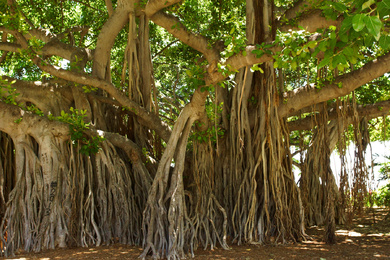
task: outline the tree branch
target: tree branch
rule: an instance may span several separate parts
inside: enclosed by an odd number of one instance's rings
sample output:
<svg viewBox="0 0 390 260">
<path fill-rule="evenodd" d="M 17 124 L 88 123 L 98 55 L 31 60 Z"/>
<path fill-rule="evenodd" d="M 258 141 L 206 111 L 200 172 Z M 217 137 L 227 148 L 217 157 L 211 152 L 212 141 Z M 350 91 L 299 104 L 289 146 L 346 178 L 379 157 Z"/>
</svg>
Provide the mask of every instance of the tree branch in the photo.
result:
<svg viewBox="0 0 390 260">
<path fill-rule="evenodd" d="M 335 79 L 334 83 L 330 83 L 319 89 L 314 86 L 307 86 L 288 92 L 284 94 L 284 98 L 288 102 L 279 105 L 279 116 L 284 117 L 295 112 L 296 111 L 308 106 L 335 98 L 347 95 L 348 94 L 359 87 L 390 71 L 390 53 L 385 54 L 387 55 L 382 56 L 375 60 L 365 64 L 362 68 L 340 76 Z M 339 85 L 343 86 L 340 89 Z"/>
<path fill-rule="evenodd" d="M 251 52 L 257 48 L 254 46 L 247 46 L 245 49 L 246 55 L 243 55 L 243 52 L 239 53 L 228 58 L 225 63 L 220 64 L 230 70 L 228 71 L 236 71 L 244 67 L 273 60 L 273 55 L 271 54 L 264 54 L 260 57 Z M 214 70 L 208 69 L 208 73 L 206 77 L 206 85 L 215 84 L 219 82 L 224 80 L 227 76 L 220 72 L 219 72 L 217 68 L 212 69 Z M 281 47 L 274 47 L 267 49 L 274 53 L 281 50 Z"/>
<path fill-rule="evenodd" d="M 102 79 L 104 79 L 109 68 L 107 68 L 110 58 L 110 53 L 116 37 L 122 28 L 124 27 L 128 20 L 130 12 L 134 11 L 134 6 L 133 1 L 119 0 L 116 8 L 114 12 L 105 23 L 99 34 L 96 46 L 95 52 L 100 54 L 94 57 L 93 66 L 93 74 L 97 76 Z"/>
<path fill-rule="evenodd" d="M 118 89 L 111 83 L 101 79 L 95 76 L 90 76 L 86 74 L 78 72 L 72 71 L 67 71 L 62 69 L 58 69 L 50 65 L 46 65 L 38 56 L 33 59 L 34 63 L 42 70 L 49 73 L 54 76 L 73 82 L 80 84 L 89 86 L 96 87 L 105 91 L 118 101 L 122 106 L 127 108 L 136 115 L 138 116 L 140 123 L 156 131 L 156 132 L 164 141 L 168 141 L 171 131 L 169 127 L 164 123 L 161 120 L 157 115 L 153 113 L 148 111 L 135 102 L 130 100 L 125 94 Z"/>
<path fill-rule="evenodd" d="M 367 119 L 371 119 L 383 116 L 390 115 L 390 99 L 385 101 L 379 102 L 372 104 L 362 105 L 358 105 L 357 110 L 359 117 L 366 117 Z M 288 127 L 290 131 L 301 130 L 310 130 L 316 125 L 313 116 L 308 116 L 304 118 L 299 120 L 297 120 L 288 122 Z M 337 119 L 338 114 L 337 113 L 337 108 L 333 108 L 328 111 L 328 119 L 333 120 Z M 348 117 L 352 117 L 354 112 L 350 109 L 346 115 Z"/>
<path fill-rule="evenodd" d="M 109 15 L 109 17 L 111 17 L 114 11 L 113 7 L 112 2 L 111 0 L 105 0 L 106 7 Z"/>
<path fill-rule="evenodd" d="M 164 28 L 175 37 L 185 44 L 202 53 L 210 64 L 216 63 L 219 59 L 219 52 L 214 48 L 210 48 L 208 41 L 204 36 L 188 31 L 186 27 L 182 24 L 178 18 L 172 15 L 159 11 L 153 15 L 150 19 L 156 24 Z"/>
<path fill-rule="evenodd" d="M 154 55 L 152 56 L 152 60 L 153 59 L 168 48 L 175 43 L 179 41 L 180 40 L 175 40 L 169 43 L 169 44 L 164 47 L 158 52 Z"/>
<path fill-rule="evenodd" d="M 145 13 L 147 17 L 151 18 L 154 14 L 167 7 L 182 1 L 183 0 L 149 0 L 146 5 L 145 8 Z"/>
<path fill-rule="evenodd" d="M 10 52 L 20 52 L 20 51 L 22 48 L 20 44 L 18 44 L 7 42 L 0 42 L 0 50 Z"/>
<path fill-rule="evenodd" d="M 12 136 L 15 136 L 21 134 L 28 134 L 34 136 L 44 136 L 45 134 L 50 133 L 58 138 L 65 140 L 69 140 L 69 128 L 68 124 L 54 120 L 49 120 L 48 118 L 39 116 L 33 113 L 25 111 L 19 107 L 14 105 L 6 104 L 0 101 L 0 125 L 0 130 Z M 114 145 L 124 150 L 128 155 L 133 164 L 143 160 L 143 155 L 141 149 L 133 142 L 127 138 L 116 133 L 106 132 L 94 129 L 85 130 L 86 134 L 95 136 L 100 135 L 104 137 Z"/>
<path fill-rule="evenodd" d="M 0 42 L 0 50 L 8 51 L 13 52 L 20 52 L 21 49 L 28 49 L 28 45 L 27 41 L 34 37 L 47 43 L 42 47 L 42 49 L 37 51 L 37 55 L 43 55 L 50 56 L 54 55 L 69 60 L 71 60 L 72 55 L 76 53 L 85 53 L 87 60 L 92 60 L 93 56 L 93 51 L 86 48 L 81 48 L 69 45 L 58 40 L 58 36 L 49 33 L 43 30 L 37 29 L 33 29 L 22 35 L 21 33 L 15 30 L 11 30 L 4 27 L 0 26 L 0 31 L 10 34 L 14 35 L 18 35 L 18 39 L 20 39 L 24 44 L 13 43 L 5 42 Z"/>
<path fill-rule="evenodd" d="M 318 29 L 325 29 L 332 25 L 338 27 L 341 23 L 343 18 L 341 16 L 340 18 L 336 20 L 326 19 L 326 18 L 322 16 L 322 11 L 320 10 L 314 10 L 312 11 L 307 13 L 303 15 L 299 18 L 295 24 L 291 25 L 287 24 L 281 25 L 277 28 L 282 31 L 288 31 L 289 29 L 294 30 L 300 30 L 299 26 L 303 28 L 307 31 L 313 33 Z"/>
<path fill-rule="evenodd" d="M 14 105 L 10 105 L 0 101 L 0 130 L 10 135 L 11 136 L 24 135 L 28 134 L 37 137 L 43 136 L 50 133 L 58 138 L 65 140 L 69 138 L 67 134 L 63 134 L 69 132 L 69 127 L 66 123 L 57 122 L 53 125 L 54 121 L 51 121 L 46 118 L 37 115 L 30 112 L 25 111 L 19 107 Z"/>
<path fill-rule="evenodd" d="M 70 87 L 60 87 L 55 84 L 52 84 L 48 82 L 19 80 L 6 76 L 2 76 L 2 79 L 10 82 L 14 82 L 11 86 L 19 95 L 15 96 L 15 101 L 19 104 L 27 102 L 30 102 L 37 106 L 44 114 L 48 114 L 49 112 L 54 115 L 59 115 L 62 109 L 68 109 L 71 105 L 73 100 L 73 96 Z M 6 87 L 2 91 L 2 95 L 8 95 Z M 46 99 L 42 99 L 43 96 Z M 1 81 L 0 86 L 2 86 Z"/>
<path fill-rule="evenodd" d="M 298 1 L 284 13 L 282 17 L 285 19 L 290 20 L 295 18 L 300 14 L 311 9 L 315 6 L 321 3 L 324 0 L 313 2 L 315 1 L 298 0 L 300 1 Z"/>
</svg>

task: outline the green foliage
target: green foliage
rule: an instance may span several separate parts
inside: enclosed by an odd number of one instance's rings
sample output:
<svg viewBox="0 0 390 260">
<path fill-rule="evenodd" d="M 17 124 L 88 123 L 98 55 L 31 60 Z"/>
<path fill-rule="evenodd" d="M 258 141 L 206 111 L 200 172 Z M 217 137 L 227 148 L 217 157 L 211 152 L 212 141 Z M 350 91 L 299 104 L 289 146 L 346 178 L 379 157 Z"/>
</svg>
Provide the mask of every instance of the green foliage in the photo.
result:
<svg viewBox="0 0 390 260">
<path fill-rule="evenodd" d="M 381 175 L 380 180 L 383 180 L 390 181 L 390 156 L 386 156 L 386 158 L 388 161 L 382 164 L 382 167 L 380 169 L 380 173 Z"/>
<path fill-rule="evenodd" d="M 61 115 L 57 117 L 48 117 L 69 124 L 69 128 L 71 140 L 73 145 L 81 144 L 80 153 L 87 155 L 96 154 L 99 150 L 99 146 L 101 142 L 105 140 L 103 137 L 99 136 L 86 137 L 83 132 L 88 129 L 89 129 L 90 123 L 85 123 L 84 120 L 87 111 L 75 109 L 71 106 L 70 111 L 72 113 L 67 113 L 61 110 Z"/>
<path fill-rule="evenodd" d="M 334 1 L 329 0 L 311 3 L 321 9 L 325 18 L 342 20 L 341 25 L 337 28 L 333 26 L 317 31 L 318 37 L 312 38 L 313 34 L 308 32 L 303 28 L 286 31 L 276 31 L 276 40 L 274 45 L 264 43 L 258 44 L 253 52 L 257 57 L 271 53 L 270 48 L 281 45 L 282 50 L 274 56 L 274 68 L 283 73 L 283 89 L 288 91 L 304 86 L 313 85 L 320 89 L 326 84 L 334 82 L 335 76 L 331 71 L 337 69 L 339 75 L 361 68 L 364 64 L 387 52 L 390 46 L 390 37 L 388 31 L 390 8 L 390 0 L 353 0 Z M 149 39 L 153 63 L 153 75 L 155 82 L 157 100 L 162 118 L 171 125 L 176 119 L 182 107 L 189 102 L 194 90 L 200 87 L 205 91 L 213 92 L 213 87 L 205 86 L 205 68 L 209 65 L 200 53 L 176 39 L 164 29 L 151 22 L 150 26 Z M 80 47 L 95 49 L 98 35 L 108 16 L 104 1 L 78 1 L 36 0 L 32 6 L 31 1 L 19 0 L 17 14 L 11 14 L 8 6 L 4 1 L 0 3 L 0 23 L 4 26 L 16 29 L 25 34 L 30 28 L 23 15 L 31 21 L 36 28 L 41 28 L 49 34 L 56 34 L 60 42 Z M 210 48 L 218 46 L 222 57 L 217 69 L 228 79 L 223 84 L 229 87 L 234 86 L 234 70 L 224 63 L 227 58 L 240 53 L 244 56 L 249 55 L 245 51 L 246 43 L 245 0 L 214 1 L 206 0 L 187 0 L 166 8 L 164 11 L 173 15 L 190 31 L 201 35 L 207 39 Z M 30 61 L 31 55 L 41 50 L 44 42 L 31 36 L 27 41 L 31 50 L 7 55 L 0 71 L 17 79 L 36 80 L 51 79 L 50 75 L 44 73 Z M 113 84 L 127 92 L 127 85 L 121 78 L 128 36 L 128 25 L 116 37 L 111 53 L 110 65 Z M 359 103 L 372 103 L 388 99 L 390 94 L 388 75 L 362 87 L 355 92 Z M 15 90 L 2 88 L 2 101 L 15 104 L 17 95 Z M 44 61 L 65 68 L 73 68 L 75 64 L 66 63 L 61 57 L 50 57 Z M 278 8 L 287 9 L 297 1 L 279 0 L 274 2 Z M 88 33 L 84 36 L 74 28 L 88 26 Z M 36 107 L 25 108 L 37 114 L 42 114 Z M 297 20 L 285 21 L 280 17 L 282 23 L 295 25 Z M 18 42 L 14 36 L 8 35 L 7 42 Z M 89 93 L 97 89 L 84 86 L 84 92 Z M 148 1 L 142 0 L 135 7 L 142 8 Z M 253 65 L 252 71 L 263 71 L 259 65 Z M 91 71 L 92 63 L 88 62 L 85 72 Z M 282 11 L 275 11 L 275 16 L 281 16 Z M 335 82 L 339 88 L 344 87 L 339 83 Z M 322 70 L 329 72 L 319 75 Z M 132 76 L 127 72 L 126 77 Z M 113 1 L 114 7 L 117 1 Z"/>
<path fill-rule="evenodd" d="M 204 66 L 194 64 L 196 65 L 189 65 L 189 69 L 187 70 L 186 71 L 187 76 L 188 76 L 186 80 L 187 85 L 189 88 L 194 90 L 201 86 L 203 86 L 205 85 L 204 74 L 205 76 L 205 71 Z"/>
<path fill-rule="evenodd" d="M 8 104 L 17 105 L 16 99 L 19 94 L 20 93 L 17 93 L 15 88 L 12 87 L 12 83 L 13 84 L 17 81 L 12 81 L 10 82 L 7 80 L 2 79 L 1 75 L 0 78 L 0 100 L 3 102 Z"/>
<path fill-rule="evenodd" d="M 390 80 L 388 76 L 389 75 L 385 75 L 376 79 L 369 83 L 362 86 L 358 89 L 355 91 L 358 103 L 363 104 L 370 104 L 390 99 Z"/>
<path fill-rule="evenodd" d="M 385 181 L 388 183 L 370 194 L 372 197 L 376 206 L 383 206 L 390 207 L 390 156 L 386 156 L 387 162 L 382 163 L 382 165 L 380 169 L 380 180 Z"/>
<path fill-rule="evenodd" d="M 236 36 L 234 36 L 235 28 L 233 27 L 229 34 L 224 37 L 224 41 L 225 49 L 221 54 L 223 58 L 228 58 L 232 56 L 241 52 L 243 53 L 243 57 L 247 55 L 245 51 L 246 43 L 247 42 L 246 38 L 240 35 Z"/>
<path fill-rule="evenodd" d="M 225 130 L 220 127 L 217 127 L 216 129 L 215 125 L 213 125 L 204 131 L 197 131 L 193 133 L 190 137 L 190 141 L 194 141 L 195 140 L 200 143 L 206 143 L 210 140 L 212 144 L 215 144 L 217 141 L 217 135 L 219 139 L 220 138 L 224 136 L 225 132 Z"/>
<path fill-rule="evenodd" d="M 24 109 L 33 113 L 34 114 L 38 115 L 39 116 L 44 116 L 44 115 L 43 111 L 39 109 L 36 105 L 32 104 L 28 105 L 24 108 Z"/>
<path fill-rule="evenodd" d="M 99 89 L 94 87 L 88 86 L 83 86 L 82 88 L 84 92 L 84 93 L 88 93 L 95 92 Z"/>
<path fill-rule="evenodd" d="M 390 207 L 390 184 L 388 184 L 384 186 L 371 193 L 369 196 L 373 197 L 371 199 L 374 205 L 379 206 L 383 206 Z M 371 202 L 370 204 L 372 204 Z"/>
<path fill-rule="evenodd" d="M 206 105 L 206 112 L 209 119 L 209 123 L 210 127 L 208 129 L 201 131 L 198 130 L 193 132 L 190 137 L 190 141 L 196 141 L 202 143 L 206 143 L 210 140 L 213 145 L 217 142 L 217 138 L 221 138 L 225 135 L 225 130 L 220 127 L 216 122 L 218 120 L 223 108 L 223 103 L 220 103 L 219 106 L 215 107 L 216 106 L 212 103 L 208 103 L 208 105 Z M 195 124 L 197 124 L 198 128 L 202 127 L 199 122 Z"/>
<path fill-rule="evenodd" d="M 281 68 L 289 70 L 296 70 L 301 63 L 305 63 L 311 59 L 310 49 L 316 47 L 318 43 L 315 41 L 310 41 L 308 32 L 304 30 L 298 30 L 300 31 L 278 32 L 275 40 L 276 44 L 282 46 L 283 50 L 279 52 L 274 55 L 275 62 L 274 63 L 274 68 Z M 259 57 L 264 53 L 271 54 L 268 49 L 273 45 L 267 45 L 263 44 L 263 46 L 256 46 L 258 47 L 255 52 L 256 56 Z"/>
</svg>

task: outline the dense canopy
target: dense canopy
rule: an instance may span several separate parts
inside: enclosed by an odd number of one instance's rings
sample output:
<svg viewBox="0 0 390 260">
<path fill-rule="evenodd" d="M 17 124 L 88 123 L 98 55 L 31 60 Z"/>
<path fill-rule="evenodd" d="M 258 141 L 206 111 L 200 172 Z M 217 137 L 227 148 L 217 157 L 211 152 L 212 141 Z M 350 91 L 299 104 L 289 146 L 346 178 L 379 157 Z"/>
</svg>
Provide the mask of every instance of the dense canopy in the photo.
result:
<svg viewBox="0 0 390 260">
<path fill-rule="evenodd" d="M 326 242 L 334 243 L 335 223 L 343 223 L 363 207 L 369 178 L 364 158 L 370 139 L 388 139 L 389 133 L 385 131 L 390 109 L 390 19 L 390 0 L 325 0 L 321 1 L 261 0 L 147 0 L 66 1 L 62 0 L 3 0 L 0 6 L 0 255 L 10 256 L 18 249 L 39 251 L 46 248 L 124 243 L 142 245 L 144 249 L 143 257 L 179 259 L 192 254 L 196 248 L 229 248 L 230 244 L 296 242 L 306 239 L 305 226 L 326 224 Z M 356 144 L 353 171 L 346 171 L 346 147 L 351 141 Z M 342 163 L 341 172 L 332 172 L 329 160 L 330 154 L 337 149 Z M 299 179 L 293 174 L 293 166 L 299 170 Z"/>
</svg>

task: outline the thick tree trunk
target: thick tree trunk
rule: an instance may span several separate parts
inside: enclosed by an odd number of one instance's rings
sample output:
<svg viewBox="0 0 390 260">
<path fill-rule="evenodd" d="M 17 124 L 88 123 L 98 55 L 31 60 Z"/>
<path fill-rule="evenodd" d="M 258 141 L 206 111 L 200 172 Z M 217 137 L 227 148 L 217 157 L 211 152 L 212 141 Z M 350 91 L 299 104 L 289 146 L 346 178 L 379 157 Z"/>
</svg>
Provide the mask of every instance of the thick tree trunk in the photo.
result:
<svg viewBox="0 0 390 260">
<path fill-rule="evenodd" d="M 293 178 L 291 158 L 289 151 L 289 142 L 284 119 L 278 117 L 279 91 L 272 62 L 262 65 L 263 73 L 253 73 L 247 68 L 241 71 L 236 77 L 237 85 L 232 94 L 231 114 L 229 134 L 230 148 L 230 173 L 227 190 L 231 192 L 228 196 L 230 205 L 234 205 L 234 209 L 230 212 L 232 220 L 232 232 L 234 240 L 239 243 L 246 242 L 254 243 L 281 242 L 288 240 L 301 240 L 304 236 L 303 215 L 300 194 Z M 274 33 L 270 27 L 272 5 L 266 1 L 247 1 L 248 17 L 253 17 L 253 21 L 247 21 L 248 40 L 260 43 L 274 39 Z M 254 123 L 249 121 L 249 111 L 255 111 Z"/>
<path fill-rule="evenodd" d="M 179 259 L 185 257 L 186 252 L 185 248 L 193 250 L 192 246 L 189 242 L 194 240 L 190 233 L 194 233 L 193 224 L 188 215 L 185 200 L 183 178 L 187 140 L 193 124 L 204 113 L 204 103 L 208 92 L 201 93 L 199 89 L 195 91 L 190 103 L 185 106 L 176 122 L 172 133 L 162 157 L 159 163 L 158 169 L 149 193 L 147 204 L 143 214 L 144 245 L 145 249 L 141 257 L 145 258 L 147 254 L 151 252 L 157 258 Z"/>
<path fill-rule="evenodd" d="M 95 155 L 84 155 L 79 152 L 80 144 L 72 145 L 67 135 L 61 135 L 69 130 L 67 125 L 23 112 L 20 108 L 8 105 L 1 105 L 1 117 L 0 126 L 2 147 L 1 145 L 0 170 L 1 197 L 6 203 L 6 208 L 1 213 L 0 234 L 2 238 L 2 249 L 6 256 L 11 255 L 18 249 L 39 251 L 46 248 L 63 247 L 70 245 L 85 246 L 116 242 L 132 244 L 140 244 L 143 236 L 140 229 L 145 202 L 151 179 L 145 167 L 140 165 L 139 155 L 135 156 L 130 153 L 125 153 L 118 147 L 127 147 L 123 141 L 116 147 L 108 140 L 103 142 L 100 151 Z M 107 135 L 107 139 L 111 139 L 115 143 L 115 136 Z M 21 118 L 20 123 L 14 123 Z M 134 163 L 129 165 L 128 160 Z"/>
</svg>

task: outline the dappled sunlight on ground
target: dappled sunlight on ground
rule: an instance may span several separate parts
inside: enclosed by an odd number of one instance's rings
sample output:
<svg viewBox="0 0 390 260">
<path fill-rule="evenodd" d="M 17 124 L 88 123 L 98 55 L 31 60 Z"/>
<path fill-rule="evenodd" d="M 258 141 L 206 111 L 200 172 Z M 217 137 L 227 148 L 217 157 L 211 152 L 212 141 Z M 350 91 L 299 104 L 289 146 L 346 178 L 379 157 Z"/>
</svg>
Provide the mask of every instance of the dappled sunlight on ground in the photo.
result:
<svg viewBox="0 0 390 260">
<path fill-rule="evenodd" d="M 342 226 L 338 226 L 336 231 L 337 239 L 337 245 L 328 245 L 324 243 L 323 236 L 325 231 L 323 227 L 311 227 L 306 230 L 311 239 L 300 243 L 281 245 L 283 244 L 269 245 L 232 245 L 230 250 L 225 250 L 218 248 L 211 250 L 198 249 L 195 253 L 195 259 L 224 259 L 228 260 L 233 259 L 251 260 L 258 259 L 364 259 L 371 259 L 375 258 L 384 259 L 390 259 L 390 218 L 387 210 L 379 208 L 371 210 L 363 216 L 356 219 L 350 228 Z M 142 248 L 116 244 L 116 245 L 87 248 L 78 248 L 50 250 L 39 253 L 22 254 L 21 251 L 16 257 L 8 259 L 32 260 L 77 259 L 108 259 L 112 260 L 121 259 L 137 259 L 142 252 Z"/>
</svg>

